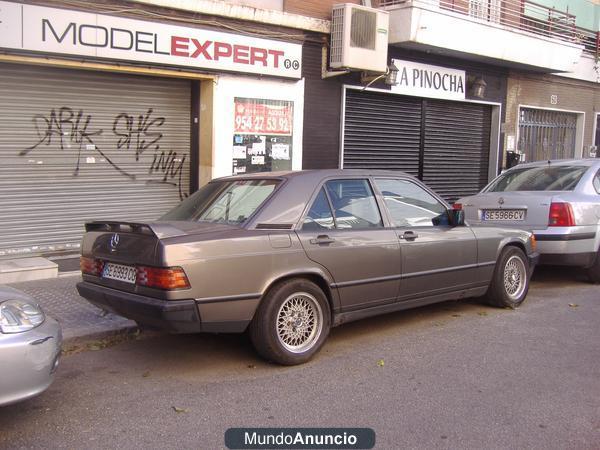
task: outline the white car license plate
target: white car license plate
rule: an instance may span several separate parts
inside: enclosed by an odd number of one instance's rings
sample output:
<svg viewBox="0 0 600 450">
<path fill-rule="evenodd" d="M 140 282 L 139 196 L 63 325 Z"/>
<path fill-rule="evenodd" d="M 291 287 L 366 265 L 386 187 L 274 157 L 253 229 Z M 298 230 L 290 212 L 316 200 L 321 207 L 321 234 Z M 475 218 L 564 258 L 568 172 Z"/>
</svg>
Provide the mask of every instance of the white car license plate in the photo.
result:
<svg viewBox="0 0 600 450">
<path fill-rule="evenodd" d="M 523 221 L 525 218 L 525 210 L 513 209 L 491 209 L 487 210 L 483 210 L 482 219 L 484 221 Z"/>
<path fill-rule="evenodd" d="M 103 270 L 103 277 L 110 279 L 117 280 L 129 283 L 136 283 L 136 268 L 134 267 L 112 263 L 106 263 Z"/>
</svg>

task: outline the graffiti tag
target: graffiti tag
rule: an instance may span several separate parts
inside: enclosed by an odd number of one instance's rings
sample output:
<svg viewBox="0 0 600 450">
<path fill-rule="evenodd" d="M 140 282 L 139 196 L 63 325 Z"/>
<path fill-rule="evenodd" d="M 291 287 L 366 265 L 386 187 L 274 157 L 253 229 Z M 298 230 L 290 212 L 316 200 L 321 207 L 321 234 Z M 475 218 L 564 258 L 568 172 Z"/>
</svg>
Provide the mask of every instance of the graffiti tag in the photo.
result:
<svg viewBox="0 0 600 450">
<path fill-rule="evenodd" d="M 166 151 L 157 152 L 154 154 L 154 158 L 149 170 L 149 174 L 158 173 L 162 175 L 162 180 L 151 180 L 147 183 L 160 183 L 169 184 L 178 187 L 180 199 L 183 199 L 188 196 L 182 190 L 182 181 L 183 169 L 186 158 L 186 154 L 179 158 L 177 152 L 171 150 L 167 153 Z"/>
<path fill-rule="evenodd" d="M 139 155 L 149 148 L 153 148 L 156 151 L 160 150 L 158 142 L 162 139 L 163 135 L 160 131 L 154 130 L 161 127 L 165 122 L 165 117 L 159 117 L 151 118 L 154 109 L 149 108 L 145 114 L 140 114 L 137 118 L 137 122 L 133 116 L 126 113 L 121 113 L 116 116 L 113 122 L 113 133 L 120 138 L 117 143 L 117 148 L 121 149 L 125 148 L 129 150 L 133 147 L 135 150 L 136 161 L 139 161 Z"/>
<path fill-rule="evenodd" d="M 111 166 L 124 175 L 135 180 L 135 175 L 129 174 L 112 161 L 96 144 L 93 138 L 100 136 L 103 132 L 102 128 L 91 132 L 90 125 L 93 116 L 84 113 L 81 109 L 76 113 L 70 108 L 64 106 L 60 108 L 52 108 L 49 115 L 35 114 L 32 119 L 39 141 L 32 146 L 20 151 L 20 156 L 24 156 L 41 145 L 48 146 L 52 145 L 53 139 L 58 140 L 59 146 L 62 151 L 74 144 L 78 146 L 76 166 L 74 170 L 74 176 L 79 173 L 82 149 L 86 148 L 92 149 L 102 156 Z"/>
</svg>

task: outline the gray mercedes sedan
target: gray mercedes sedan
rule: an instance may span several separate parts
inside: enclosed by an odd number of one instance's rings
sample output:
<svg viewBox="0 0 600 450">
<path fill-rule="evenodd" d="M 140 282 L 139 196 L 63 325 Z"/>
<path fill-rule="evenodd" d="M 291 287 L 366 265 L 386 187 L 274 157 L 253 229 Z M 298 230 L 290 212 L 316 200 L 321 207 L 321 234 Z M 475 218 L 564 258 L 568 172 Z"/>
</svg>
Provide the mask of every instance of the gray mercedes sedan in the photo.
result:
<svg viewBox="0 0 600 450">
<path fill-rule="evenodd" d="M 53 380 L 55 371 L 58 365 L 61 350 L 62 336 L 60 325 L 54 320 L 46 316 L 34 299 L 21 291 L 5 286 L 0 286 L 0 406 L 24 400 L 39 394 L 48 388 Z"/>
<path fill-rule="evenodd" d="M 537 256 L 533 234 L 526 231 L 464 225 L 464 212 L 451 209 L 440 197 L 409 175 L 398 172 L 348 170 L 323 170 L 240 175 L 213 180 L 157 221 L 145 223 L 101 221 L 86 224 L 81 261 L 83 280 L 78 286 L 79 293 L 93 304 L 144 324 L 178 332 L 248 332 L 259 355 L 284 365 L 304 363 L 322 347 L 332 326 L 371 316 L 448 300 L 483 296 L 492 305 L 515 308 L 524 301 Z"/>
<path fill-rule="evenodd" d="M 572 159 L 543 161 L 519 165 L 508 170 L 495 179 L 478 194 L 458 200 L 465 212 L 467 222 L 471 224 L 525 229 L 533 232 L 538 242 L 538 250 L 540 254 L 540 264 L 551 264 L 577 266 L 583 268 L 591 282 L 600 283 L 600 159 Z"/>
</svg>

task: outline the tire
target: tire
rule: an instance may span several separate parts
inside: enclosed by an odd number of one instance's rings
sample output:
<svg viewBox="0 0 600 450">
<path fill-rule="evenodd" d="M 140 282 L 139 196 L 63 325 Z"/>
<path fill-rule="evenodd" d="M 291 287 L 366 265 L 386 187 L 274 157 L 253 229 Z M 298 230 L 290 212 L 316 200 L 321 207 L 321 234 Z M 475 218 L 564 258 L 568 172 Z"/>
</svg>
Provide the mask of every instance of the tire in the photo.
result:
<svg viewBox="0 0 600 450">
<path fill-rule="evenodd" d="M 291 279 L 275 285 L 265 296 L 261 302 L 249 327 L 249 334 L 254 347 L 259 354 L 266 359 L 284 365 L 297 365 L 308 361 L 319 351 L 329 334 L 331 319 L 329 304 L 323 291 L 315 284 L 305 279 Z"/>
<path fill-rule="evenodd" d="M 600 283 L 600 249 L 599 249 L 594 262 L 586 271 L 590 282 L 595 283 L 595 284 Z"/>
<path fill-rule="evenodd" d="M 527 258 L 522 250 L 516 247 L 508 246 L 503 249 L 498 259 L 491 283 L 486 294 L 487 301 L 490 305 L 500 307 L 505 307 L 513 309 L 517 308 L 525 299 L 529 288 L 530 272 L 529 263 Z"/>
</svg>

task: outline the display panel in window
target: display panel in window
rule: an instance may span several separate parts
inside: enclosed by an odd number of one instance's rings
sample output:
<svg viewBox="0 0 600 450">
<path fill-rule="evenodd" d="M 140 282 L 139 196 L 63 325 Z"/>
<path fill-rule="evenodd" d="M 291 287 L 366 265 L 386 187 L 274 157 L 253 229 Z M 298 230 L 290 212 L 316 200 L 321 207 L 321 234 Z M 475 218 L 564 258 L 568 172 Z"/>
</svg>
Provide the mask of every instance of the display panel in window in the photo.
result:
<svg viewBox="0 0 600 450">
<path fill-rule="evenodd" d="M 234 133 L 232 147 L 232 174 L 272 171 L 283 171 L 292 169 L 293 107 L 293 101 L 243 98 L 237 97 L 234 100 Z"/>
</svg>

